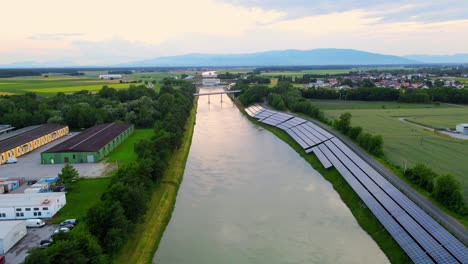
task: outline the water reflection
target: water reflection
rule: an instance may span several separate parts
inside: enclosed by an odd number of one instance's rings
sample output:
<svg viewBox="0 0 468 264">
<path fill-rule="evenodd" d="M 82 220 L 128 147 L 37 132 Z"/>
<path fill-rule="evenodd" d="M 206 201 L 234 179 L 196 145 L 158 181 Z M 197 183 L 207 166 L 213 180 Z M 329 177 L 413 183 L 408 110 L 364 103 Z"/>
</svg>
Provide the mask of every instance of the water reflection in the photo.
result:
<svg viewBox="0 0 468 264">
<path fill-rule="evenodd" d="M 268 131 L 254 125 L 241 114 L 238 110 L 227 98 L 221 104 L 219 96 L 212 96 L 208 105 L 208 98 L 202 96 L 199 101 L 195 131 L 184 177 L 173 214 L 153 261 L 165 264 L 182 263 L 388 263 L 387 259 L 374 242 L 360 227 L 329 183 L 291 148 Z"/>
</svg>

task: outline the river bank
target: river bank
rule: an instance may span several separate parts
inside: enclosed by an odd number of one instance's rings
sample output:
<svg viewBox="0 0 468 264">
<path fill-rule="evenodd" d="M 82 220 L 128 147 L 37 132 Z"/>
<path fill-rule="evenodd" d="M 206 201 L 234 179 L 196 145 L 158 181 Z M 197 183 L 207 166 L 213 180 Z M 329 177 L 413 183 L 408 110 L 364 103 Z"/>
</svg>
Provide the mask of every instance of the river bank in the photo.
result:
<svg viewBox="0 0 468 264">
<path fill-rule="evenodd" d="M 198 101 L 195 97 L 193 106 L 186 124 L 183 142 L 180 148 L 173 153 L 166 171 L 161 181 L 156 184 L 149 203 L 148 204 L 148 209 L 142 222 L 135 229 L 132 235 L 118 256 L 114 259 L 113 263 L 151 263 L 154 253 L 157 249 L 161 238 L 170 219 L 176 200 L 178 190 L 183 177 L 186 163 L 192 140 L 196 116 Z"/>
<path fill-rule="evenodd" d="M 338 172 L 335 168 L 325 169 L 315 155 L 307 154 L 287 133 L 280 129 L 266 125 L 249 116 L 245 111 L 241 103 L 237 99 L 235 102 L 240 111 L 252 122 L 268 130 L 274 134 L 289 145 L 305 160 L 327 180 L 332 184 L 342 200 L 350 210 L 359 224 L 374 240 L 392 263 L 411 263 L 411 261 L 406 254 L 372 213 L 365 205 L 354 191 Z"/>
</svg>

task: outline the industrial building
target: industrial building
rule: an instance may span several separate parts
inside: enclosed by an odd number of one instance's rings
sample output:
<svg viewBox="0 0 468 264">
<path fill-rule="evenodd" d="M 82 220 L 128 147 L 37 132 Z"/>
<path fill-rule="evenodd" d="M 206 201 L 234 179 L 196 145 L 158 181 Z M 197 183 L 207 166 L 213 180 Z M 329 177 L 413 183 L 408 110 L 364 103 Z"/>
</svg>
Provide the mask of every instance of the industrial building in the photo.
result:
<svg viewBox="0 0 468 264">
<path fill-rule="evenodd" d="M 0 221 L 0 254 L 5 254 L 9 250 L 20 240 L 25 236 L 26 236 L 27 232 L 25 221 Z"/>
<path fill-rule="evenodd" d="M 10 158 L 15 158 L 30 152 L 59 138 L 69 133 L 69 129 L 68 126 L 55 124 L 47 124 L 45 125 L 31 126 L 0 135 L 0 164 L 5 163 Z"/>
<path fill-rule="evenodd" d="M 30 193 L 32 194 L 21 193 L 4 195 L 0 195 L 0 220 L 18 220 L 40 218 L 52 218 L 66 203 L 65 192 L 50 192 L 46 193 Z"/>
<path fill-rule="evenodd" d="M 41 161 L 43 164 L 66 163 L 92 163 L 99 162 L 129 136 L 134 130 L 133 125 L 122 123 L 108 123 L 94 126 L 67 140 L 41 153 Z"/>
<path fill-rule="evenodd" d="M 122 75 L 118 74 L 107 74 L 105 75 L 101 75 L 100 74 L 99 79 L 111 80 L 118 79 L 122 79 Z"/>
<path fill-rule="evenodd" d="M 468 123 L 464 123 L 466 124 L 458 124 L 456 127 L 456 131 L 462 134 L 468 135 Z"/>
</svg>

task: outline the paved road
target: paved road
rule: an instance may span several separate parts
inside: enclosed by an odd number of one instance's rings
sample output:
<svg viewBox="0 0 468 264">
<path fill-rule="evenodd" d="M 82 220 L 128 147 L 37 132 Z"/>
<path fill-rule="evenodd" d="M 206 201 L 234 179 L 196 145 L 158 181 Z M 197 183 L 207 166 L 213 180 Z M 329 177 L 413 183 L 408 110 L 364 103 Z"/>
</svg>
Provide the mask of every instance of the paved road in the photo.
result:
<svg viewBox="0 0 468 264">
<path fill-rule="evenodd" d="M 437 131 L 433 128 L 424 126 L 419 124 L 414 123 L 407 120 L 406 117 L 402 117 L 398 119 L 401 121 L 424 129 L 432 131 L 436 133 L 441 133 L 457 139 L 468 140 L 468 135 L 457 133 L 447 132 L 449 131 L 437 130 Z"/>
<path fill-rule="evenodd" d="M 350 140 L 339 133 L 320 122 L 309 118 L 305 118 L 326 130 L 338 138 L 363 159 L 397 188 L 401 191 L 427 213 L 432 216 L 435 220 L 441 224 L 450 232 L 466 245 L 468 242 L 468 233 L 466 229 L 455 220 L 435 206 L 428 200 L 408 185 L 370 156 L 364 151 L 353 143 Z"/>
<path fill-rule="evenodd" d="M 5 256 L 6 263 L 11 264 L 17 264 L 22 263 L 28 254 L 28 250 L 39 246 L 41 240 L 49 239 L 53 232 L 57 227 L 57 225 L 47 225 L 41 228 L 27 228 L 27 235 L 18 242 L 14 247 L 9 250 Z"/>
</svg>

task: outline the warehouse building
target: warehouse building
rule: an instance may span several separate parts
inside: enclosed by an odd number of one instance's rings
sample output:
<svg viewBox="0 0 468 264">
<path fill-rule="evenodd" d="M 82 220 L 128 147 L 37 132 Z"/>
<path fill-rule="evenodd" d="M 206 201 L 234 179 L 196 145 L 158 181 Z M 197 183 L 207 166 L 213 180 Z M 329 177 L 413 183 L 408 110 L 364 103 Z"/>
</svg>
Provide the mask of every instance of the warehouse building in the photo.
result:
<svg viewBox="0 0 468 264">
<path fill-rule="evenodd" d="M 462 134 L 468 135 L 468 123 L 464 123 L 466 124 L 458 124 L 456 127 L 456 131 Z"/>
<path fill-rule="evenodd" d="M 66 163 L 94 163 L 100 161 L 128 137 L 134 130 L 133 125 L 121 123 L 110 123 L 104 124 L 96 125 L 65 141 L 41 153 L 41 159 L 43 164 Z"/>
<path fill-rule="evenodd" d="M 0 221 L 0 254 L 5 254 L 9 250 L 20 240 L 27 234 L 27 231 L 25 221 Z"/>
<path fill-rule="evenodd" d="M 65 192 L 49 192 L 45 193 L 30 193 L 32 194 L 21 193 L 4 195 L 0 195 L 0 220 L 19 220 L 41 218 L 52 218 L 66 203 Z"/>
<path fill-rule="evenodd" d="M 118 74 L 104 74 L 106 75 L 101 75 L 100 74 L 99 79 L 111 80 L 118 79 L 122 79 L 122 75 Z"/>
<path fill-rule="evenodd" d="M 55 124 L 47 124 L 45 125 L 31 126 L 0 135 L 0 164 L 5 163 L 10 158 L 15 158 L 30 152 L 59 138 L 69 133 L 69 129 L 68 126 Z"/>
</svg>

